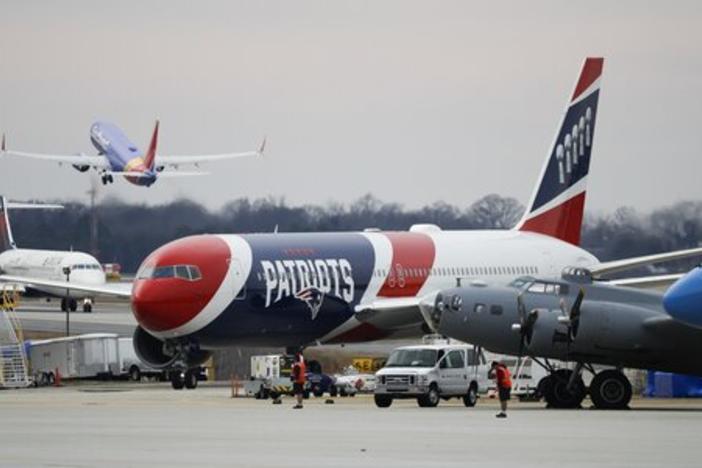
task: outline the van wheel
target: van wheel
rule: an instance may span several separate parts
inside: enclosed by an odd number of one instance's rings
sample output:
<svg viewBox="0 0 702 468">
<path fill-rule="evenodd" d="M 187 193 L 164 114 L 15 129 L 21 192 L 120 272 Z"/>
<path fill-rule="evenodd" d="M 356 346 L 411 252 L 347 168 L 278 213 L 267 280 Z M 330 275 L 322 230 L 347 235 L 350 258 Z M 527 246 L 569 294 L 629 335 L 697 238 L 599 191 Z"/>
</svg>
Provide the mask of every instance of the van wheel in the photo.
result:
<svg viewBox="0 0 702 468">
<path fill-rule="evenodd" d="M 391 406 L 393 400 L 391 396 L 385 395 L 376 394 L 375 396 L 374 394 L 374 400 L 377 407 L 382 408 L 386 408 Z"/>
<path fill-rule="evenodd" d="M 82 307 L 83 312 L 86 313 L 91 313 L 92 311 L 92 304 L 90 303 L 84 303 Z"/>
<path fill-rule="evenodd" d="M 477 404 L 478 395 L 477 388 L 475 384 L 471 384 L 467 394 L 463 396 L 463 402 L 466 407 L 473 407 Z"/>
<path fill-rule="evenodd" d="M 330 388 L 329 392 L 331 397 L 336 397 L 338 393 L 338 391 L 336 385 L 332 385 Z"/>
<path fill-rule="evenodd" d="M 436 407 L 440 400 L 440 395 L 437 387 L 435 383 L 432 383 L 427 394 L 421 396 L 417 399 L 419 407 Z"/>
</svg>

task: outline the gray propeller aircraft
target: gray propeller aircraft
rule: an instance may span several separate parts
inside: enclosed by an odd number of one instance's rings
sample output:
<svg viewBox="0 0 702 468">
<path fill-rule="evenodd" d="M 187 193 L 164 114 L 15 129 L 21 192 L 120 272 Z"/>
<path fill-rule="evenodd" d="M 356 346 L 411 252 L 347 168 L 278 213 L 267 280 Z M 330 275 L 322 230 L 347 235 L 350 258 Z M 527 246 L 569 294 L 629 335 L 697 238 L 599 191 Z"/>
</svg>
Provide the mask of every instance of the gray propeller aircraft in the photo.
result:
<svg viewBox="0 0 702 468">
<path fill-rule="evenodd" d="M 632 395 L 632 387 L 622 368 L 650 369 L 702 376 L 702 331 L 677 320 L 667 313 L 663 305 L 663 294 L 659 292 L 629 288 L 594 280 L 587 269 L 573 268 L 565 270 L 560 278 L 552 280 L 522 277 L 507 285 L 490 285 L 477 279 L 463 286 L 440 291 L 433 299 L 427 297 L 421 306 L 422 314 L 430 328 L 440 334 L 479 346 L 496 353 L 530 357 L 548 370 L 550 374 L 542 381 L 541 388 L 548 406 L 558 408 L 578 408 L 588 392 L 595 407 L 605 409 L 621 409 L 627 407 Z M 575 363 L 574 369 L 555 368 L 550 359 Z M 587 389 L 581 376 L 584 370 L 594 375 Z M 604 370 L 595 370 L 594 365 L 611 366 Z"/>
</svg>

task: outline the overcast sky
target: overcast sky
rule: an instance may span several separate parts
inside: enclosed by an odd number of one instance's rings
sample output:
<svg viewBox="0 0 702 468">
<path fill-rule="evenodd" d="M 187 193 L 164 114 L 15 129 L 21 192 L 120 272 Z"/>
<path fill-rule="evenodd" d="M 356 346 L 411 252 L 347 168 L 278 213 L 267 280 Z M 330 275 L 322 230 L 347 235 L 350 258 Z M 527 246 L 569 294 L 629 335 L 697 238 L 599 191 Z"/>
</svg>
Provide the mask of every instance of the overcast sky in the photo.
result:
<svg viewBox="0 0 702 468">
<path fill-rule="evenodd" d="M 291 204 L 349 202 L 370 191 L 383 200 L 415 207 L 441 200 L 464 207 L 489 192 L 512 196 L 526 204 L 585 55 L 606 56 L 588 195 L 588 210 L 600 212 L 625 204 L 643 212 L 684 199 L 702 199 L 702 2 L 590 2 L 304 1 L 279 1 L 165 2 L 3 2 L 0 17 L 0 125 L 13 149 L 54 153 L 94 152 L 88 136 L 90 124 L 99 118 L 117 123 L 134 142 L 146 148 L 155 117 L 161 118 L 160 151 L 163 155 L 252 150 L 268 134 L 267 154 L 263 160 L 240 160 L 210 165 L 208 177 L 160 180 L 148 190 L 120 181 L 100 191 L 131 201 L 166 202 L 176 197 L 190 197 L 215 210 L 231 198 L 282 196 Z M 70 168 L 47 163 L 1 159 L 1 192 L 16 199 L 86 199 L 90 178 Z"/>
</svg>

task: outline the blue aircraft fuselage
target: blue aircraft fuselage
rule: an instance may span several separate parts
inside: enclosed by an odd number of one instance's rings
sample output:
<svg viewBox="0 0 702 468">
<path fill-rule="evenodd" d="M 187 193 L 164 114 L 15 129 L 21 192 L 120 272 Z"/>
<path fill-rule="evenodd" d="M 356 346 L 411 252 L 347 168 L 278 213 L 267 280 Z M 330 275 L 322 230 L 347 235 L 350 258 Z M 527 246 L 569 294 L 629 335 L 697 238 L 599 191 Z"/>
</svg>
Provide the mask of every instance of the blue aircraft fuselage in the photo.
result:
<svg viewBox="0 0 702 468">
<path fill-rule="evenodd" d="M 144 153 L 132 142 L 127 137 L 118 127 L 111 123 L 99 121 L 92 124 L 90 131 L 90 135 L 91 141 L 101 156 L 105 156 L 110 166 L 110 171 L 115 172 L 142 173 L 145 175 L 139 177 L 131 176 L 124 176 L 128 181 L 136 185 L 149 186 L 155 182 L 157 177 L 155 171 L 146 166 L 144 158 Z"/>
</svg>

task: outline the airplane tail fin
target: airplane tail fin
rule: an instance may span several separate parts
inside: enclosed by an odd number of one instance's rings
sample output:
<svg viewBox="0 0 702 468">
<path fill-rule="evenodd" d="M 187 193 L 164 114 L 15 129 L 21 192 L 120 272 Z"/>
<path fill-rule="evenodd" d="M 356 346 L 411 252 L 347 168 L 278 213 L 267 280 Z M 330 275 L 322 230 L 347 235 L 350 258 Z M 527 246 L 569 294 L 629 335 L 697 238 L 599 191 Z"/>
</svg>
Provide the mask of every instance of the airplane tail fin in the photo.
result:
<svg viewBox="0 0 702 468">
<path fill-rule="evenodd" d="M 576 245 L 580 242 L 581 229 L 586 193 L 587 176 L 589 171 L 603 65 L 604 59 L 599 57 L 587 57 L 583 65 L 572 96 L 569 100 L 559 128 L 541 173 L 540 181 L 533 194 L 524 216 L 514 229 L 540 233 L 554 237 Z"/>
<path fill-rule="evenodd" d="M 0 252 L 2 252 L 16 248 L 16 246 L 12 234 L 8 213 L 8 206 L 6 198 L 4 196 L 0 196 Z"/>
<path fill-rule="evenodd" d="M 159 125 L 159 121 L 157 119 L 155 125 L 149 147 L 145 156 L 144 161 L 145 166 L 150 170 L 153 170 L 155 165 L 155 160 L 158 138 Z"/>
</svg>

